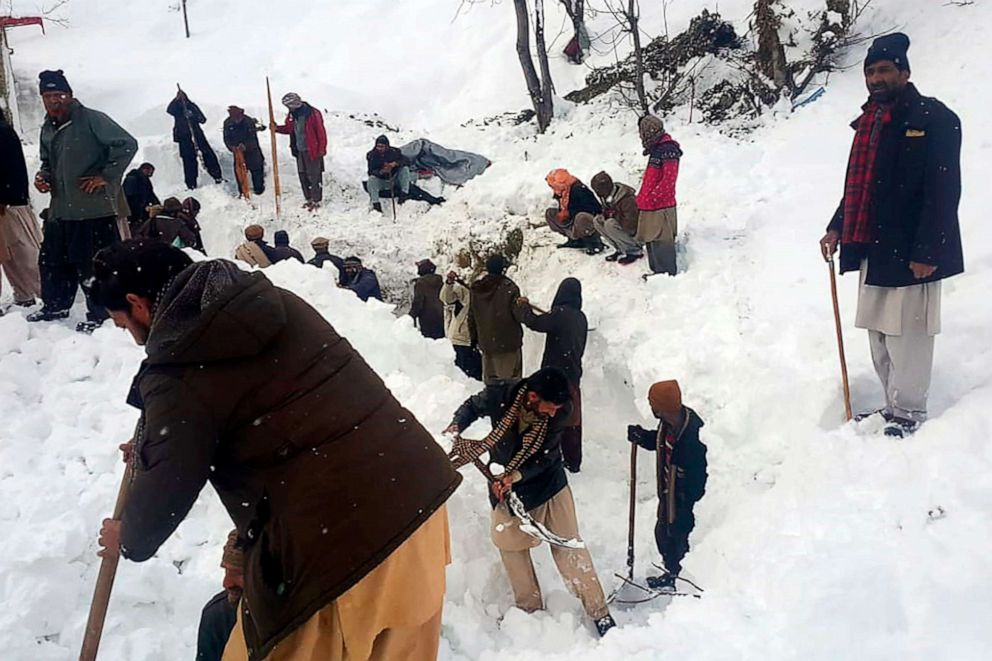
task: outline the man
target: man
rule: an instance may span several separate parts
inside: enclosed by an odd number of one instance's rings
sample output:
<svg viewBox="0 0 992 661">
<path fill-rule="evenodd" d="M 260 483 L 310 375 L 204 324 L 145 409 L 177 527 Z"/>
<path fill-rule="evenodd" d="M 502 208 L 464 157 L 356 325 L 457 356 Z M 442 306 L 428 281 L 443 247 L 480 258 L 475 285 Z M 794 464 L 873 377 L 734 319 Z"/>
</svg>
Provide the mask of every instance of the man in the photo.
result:
<svg viewBox="0 0 992 661">
<path fill-rule="evenodd" d="M 443 284 L 441 276 L 436 274 L 436 267 L 432 261 L 427 258 L 416 263 L 418 274 L 413 290 L 413 299 L 409 313 L 419 328 L 422 335 L 427 338 L 438 339 L 445 337 L 444 324 L 444 308 L 440 295 Z"/>
<path fill-rule="evenodd" d="M 193 234 L 195 242 L 191 247 L 206 255 L 201 233 L 201 228 L 198 220 L 198 216 L 201 206 L 198 200 L 193 197 L 188 197 L 183 200 L 180 213 L 176 216 L 185 223 L 190 232 Z"/>
<path fill-rule="evenodd" d="M 450 455 L 455 468 L 471 463 L 488 451 L 491 461 L 506 469 L 491 485 L 491 538 L 498 548 L 514 594 L 516 606 L 527 613 L 542 610 L 543 602 L 529 550 L 541 544 L 538 539 L 521 530 L 520 522 L 507 507 L 506 496 L 512 490 L 532 519 L 560 537 L 580 541 L 574 502 L 562 464 L 560 445 L 563 418 L 567 417 L 570 397 L 568 380 L 562 372 L 553 368 L 543 368 L 524 380 L 517 379 L 488 384 L 485 390 L 464 402 L 445 431 L 457 436 Z M 588 549 L 551 545 L 551 554 L 568 589 L 578 597 L 601 636 L 614 625 Z M 481 417 L 490 417 L 493 430 L 485 439 L 477 441 L 460 438 L 460 434 Z"/>
<path fill-rule="evenodd" d="M 21 142 L 13 128 L 7 123 L 5 114 L 0 111 L 0 268 L 13 288 L 14 305 L 25 307 L 34 305 L 41 292 L 38 262 L 41 234 L 30 205 L 27 170 Z"/>
<path fill-rule="evenodd" d="M 332 263 L 337 270 L 339 280 L 344 268 L 344 259 L 339 256 L 329 252 L 329 239 L 322 237 L 316 237 L 311 242 L 311 246 L 315 254 L 313 258 L 306 263 L 323 269 L 323 265 L 328 262 Z"/>
<path fill-rule="evenodd" d="M 103 558 L 120 554 L 136 563 L 151 559 L 189 512 L 206 482 L 212 483 L 244 542 L 244 602 L 238 617 L 246 645 L 239 658 L 260 661 L 275 651 L 284 659 L 351 658 L 400 658 L 424 661 L 437 657 L 448 547 L 445 503 L 460 481 L 440 447 L 344 338 L 300 297 L 274 286 L 261 272 L 245 272 L 226 260 L 206 260 L 192 265 L 184 252 L 163 244 L 131 240 L 101 251 L 95 260 L 97 298 L 146 351 L 128 400 L 142 411 L 129 455 L 135 472 L 120 521 L 106 520 L 100 534 Z M 224 657 L 236 652 L 233 635 Z"/>
<path fill-rule="evenodd" d="M 376 138 L 374 149 L 367 153 L 367 171 L 368 175 L 367 188 L 372 206 L 375 211 L 382 213 L 380 196 L 383 191 L 390 191 L 391 197 L 395 197 L 400 204 L 405 202 L 410 191 L 411 177 L 408 159 L 395 147 L 391 147 L 388 139 L 385 135 L 381 135 Z"/>
<path fill-rule="evenodd" d="M 897 33 L 877 38 L 867 52 L 864 69 L 869 96 L 861 117 L 852 124 L 856 131 L 848 165 L 844 195 L 820 243 L 823 257 L 830 261 L 840 243 L 840 272 L 860 270 L 860 285 L 855 326 L 868 330 L 871 355 L 886 397 L 885 407 L 858 417 L 880 413 L 886 421 L 885 434 L 898 438 L 914 433 L 926 418 L 935 335 L 940 331 L 941 280 L 964 272 L 959 224 L 961 124 L 957 116 L 937 99 L 922 96 L 909 80 L 908 36 Z"/>
<path fill-rule="evenodd" d="M 352 291 L 364 302 L 371 298 L 382 301 L 382 294 L 376 274 L 370 269 L 364 267 L 360 259 L 354 255 L 344 259 L 344 270 L 338 286 Z"/>
<path fill-rule="evenodd" d="M 173 134 L 173 141 L 178 143 L 184 170 L 184 177 L 187 188 L 191 190 L 197 188 L 199 164 L 197 158 L 197 150 L 202 157 L 204 168 L 216 183 L 222 183 L 222 172 L 216 156 L 205 136 L 201 127 L 206 121 L 206 117 L 195 103 L 194 104 L 181 89 L 167 107 L 167 114 L 171 115 L 174 121 Z"/>
<path fill-rule="evenodd" d="M 649 158 L 636 199 L 639 210 L 638 229 L 634 239 L 646 244 L 650 269 L 654 273 L 666 273 L 672 276 L 677 275 L 676 252 L 677 218 L 675 193 L 680 159 L 683 153 L 678 143 L 666 132 L 662 121 L 657 117 L 646 115 L 639 121 L 639 133 L 645 155 Z"/>
<path fill-rule="evenodd" d="M 541 367 L 558 369 L 568 378 L 570 395 L 571 411 L 562 424 L 561 447 L 565 466 L 572 474 L 580 471 L 582 457 L 582 428 L 580 383 L 582 374 L 582 362 L 588 334 L 588 321 L 582 309 L 582 285 L 576 278 L 566 278 L 560 283 L 549 313 L 537 315 L 526 297 L 518 299 L 518 314 L 523 324 L 532 330 L 547 335 Z"/>
<path fill-rule="evenodd" d="M 287 259 L 297 259 L 301 264 L 305 262 L 302 254 L 297 250 L 290 246 L 290 242 L 288 232 L 284 230 L 275 231 L 274 238 L 274 247 L 272 251 L 273 256 L 272 263 L 283 261 Z"/>
<path fill-rule="evenodd" d="M 275 258 L 274 248 L 264 240 L 264 228 L 256 223 L 245 228 L 244 235 L 246 240 L 235 249 L 235 258 L 252 266 L 263 268 L 270 266 Z"/>
<path fill-rule="evenodd" d="M 647 578 L 648 586 L 656 589 L 673 589 L 675 581 L 682 569 L 681 563 L 689 548 L 688 538 L 695 525 L 693 506 L 704 496 L 707 477 L 706 447 L 699 439 L 699 431 L 704 423 L 694 411 L 682 404 L 680 388 L 676 380 L 655 383 L 649 390 L 648 399 L 653 413 L 661 422 L 656 432 L 636 425 L 628 425 L 628 440 L 647 450 L 656 452 L 656 472 L 659 503 L 655 535 L 657 547 L 663 559 L 666 574 Z"/>
<path fill-rule="evenodd" d="M 588 255 L 598 254 L 605 248 L 594 226 L 594 217 L 602 212 L 602 206 L 590 189 L 565 169 L 554 169 L 547 175 L 546 182 L 553 191 L 553 195 L 558 204 L 557 208 L 551 207 L 546 210 L 545 218 L 548 225 L 552 230 L 565 236 L 568 240 L 557 247 L 562 248 L 575 248 L 584 249 Z"/>
<path fill-rule="evenodd" d="M 259 195 L 263 194 L 265 189 L 265 162 L 264 155 L 258 141 L 257 133 L 266 129 L 257 119 L 246 115 L 244 109 L 232 104 L 228 109 L 229 117 L 223 122 L 223 139 L 226 147 L 233 153 L 241 152 L 251 176 L 251 184 L 254 194 Z"/>
<path fill-rule="evenodd" d="M 643 257 L 643 245 L 636 237 L 638 227 L 639 211 L 636 200 L 636 193 L 632 187 L 621 183 L 614 183 L 610 175 L 603 171 L 594 176 L 590 185 L 602 202 L 603 213 L 594 217 L 593 222 L 595 229 L 615 251 L 606 257 L 606 261 L 616 262 L 622 265 L 630 264 Z"/>
<path fill-rule="evenodd" d="M 118 240 L 118 199 L 121 195 L 121 178 L 137 150 L 137 141 L 105 114 L 85 107 L 73 97 L 73 92 L 61 70 L 40 72 L 39 87 L 46 113 L 40 136 L 40 168 L 33 184 L 40 193 L 50 193 L 49 218 L 43 225 L 43 240 L 39 257 L 42 285 L 43 309 L 28 316 L 28 321 L 49 321 L 67 318 L 78 288 L 82 288 L 87 304 L 87 320 L 76 325 L 77 331 L 91 333 L 107 319 L 107 312 L 90 297 L 93 256 L 101 249 Z"/>
<path fill-rule="evenodd" d="M 135 238 L 143 238 L 158 241 L 181 248 L 195 248 L 198 242 L 198 237 L 190 228 L 186 221 L 181 217 L 183 210 L 182 204 L 175 196 L 165 199 L 161 209 L 156 211 L 135 233 Z"/>
<path fill-rule="evenodd" d="M 486 275 L 474 283 L 471 289 L 468 324 L 473 344 L 477 345 L 482 354 L 483 381 L 487 383 L 493 380 L 518 379 L 522 376 L 522 351 L 523 333 L 516 304 L 520 294 L 519 287 L 505 275 L 507 263 L 503 255 L 493 254 L 486 261 Z"/>
<path fill-rule="evenodd" d="M 454 271 L 449 271 L 438 297 L 444 305 L 444 316 L 445 334 L 453 346 L 455 354 L 455 365 L 470 378 L 482 381 L 482 361 L 480 352 L 472 339 L 468 321 L 471 297 L 469 287 L 459 279 Z"/>
<path fill-rule="evenodd" d="M 150 163 L 146 162 L 128 172 L 123 181 L 123 191 L 126 197 L 129 211 L 127 220 L 131 232 L 134 236 L 143 223 L 149 219 L 149 207 L 161 204 L 154 191 L 153 185 L 151 180 L 156 168 Z"/>
<path fill-rule="evenodd" d="M 224 547 L 222 561 L 220 566 L 224 569 L 223 590 L 214 596 L 203 608 L 199 625 L 196 661 L 221 661 L 225 649 L 236 623 L 238 606 L 244 591 L 244 563 L 243 544 L 238 538 L 238 530 L 232 530 Z"/>
<path fill-rule="evenodd" d="M 320 207 L 322 200 L 322 174 L 324 170 L 324 158 L 327 148 L 327 138 L 322 116 L 320 112 L 302 100 L 298 94 L 290 92 L 283 96 L 282 103 L 289 110 L 284 124 L 270 127 L 277 133 L 290 135 L 291 154 L 296 158 L 301 187 L 306 200 L 304 207 L 310 211 L 316 211 Z"/>
</svg>

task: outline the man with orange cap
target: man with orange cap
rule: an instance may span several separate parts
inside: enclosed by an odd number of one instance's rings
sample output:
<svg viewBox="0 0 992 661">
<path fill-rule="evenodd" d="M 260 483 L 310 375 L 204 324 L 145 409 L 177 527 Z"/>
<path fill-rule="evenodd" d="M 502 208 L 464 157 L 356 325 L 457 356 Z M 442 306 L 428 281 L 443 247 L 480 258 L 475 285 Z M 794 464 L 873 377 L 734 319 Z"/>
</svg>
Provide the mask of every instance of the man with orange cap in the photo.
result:
<svg viewBox="0 0 992 661">
<path fill-rule="evenodd" d="M 648 399 L 653 413 L 661 422 L 656 432 L 637 425 L 628 425 L 628 440 L 657 454 L 657 473 L 659 504 L 655 535 L 657 546 L 662 556 L 666 574 L 647 578 L 648 585 L 655 589 L 671 589 L 681 569 L 681 561 L 689 550 L 688 537 L 695 524 L 693 506 L 704 496 L 707 477 L 706 447 L 699 439 L 699 430 L 704 424 L 696 412 L 682 404 L 681 393 L 677 380 L 657 382 L 649 390 Z"/>
</svg>

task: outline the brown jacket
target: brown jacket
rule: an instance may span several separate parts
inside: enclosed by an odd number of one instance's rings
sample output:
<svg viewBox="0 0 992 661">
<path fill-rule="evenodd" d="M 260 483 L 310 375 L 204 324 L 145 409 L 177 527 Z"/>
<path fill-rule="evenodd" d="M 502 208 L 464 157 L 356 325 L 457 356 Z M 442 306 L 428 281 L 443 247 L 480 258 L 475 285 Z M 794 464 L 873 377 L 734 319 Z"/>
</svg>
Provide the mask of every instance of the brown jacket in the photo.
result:
<svg viewBox="0 0 992 661">
<path fill-rule="evenodd" d="M 443 504 L 461 481 L 441 449 L 410 412 L 400 405 L 358 353 L 312 307 L 291 293 L 275 287 L 262 273 L 246 273 L 223 259 L 192 264 L 175 279 L 157 306 L 146 348 L 148 356 L 135 379 L 129 401 L 143 410 L 136 439 L 137 472 L 122 519 L 122 554 L 138 562 L 151 557 L 187 514 L 207 480 L 211 481 L 245 542 L 245 633 L 251 661 L 265 658 L 275 644 L 375 568 Z"/>
<path fill-rule="evenodd" d="M 612 194 L 603 200 L 604 217 L 614 217 L 623 229 L 632 236 L 636 234 L 638 226 L 639 211 L 636 200 L 636 191 L 630 186 L 615 182 Z"/>
<path fill-rule="evenodd" d="M 504 275 L 487 275 L 474 283 L 471 289 L 469 316 L 468 322 L 471 336 L 483 353 L 505 353 L 518 350 L 522 347 L 523 332 L 520 319 L 516 310 L 516 301 L 520 296 L 519 288 L 515 283 Z"/>
<path fill-rule="evenodd" d="M 430 273 L 420 276 L 415 283 L 413 293 L 413 299 L 410 311 L 410 315 L 418 322 L 423 337 L 438 339 L 445 337 L 444 306 L 440 298 L 440 294 L 443 283 L 441 276 L 434 273 Z"/>
</svg>

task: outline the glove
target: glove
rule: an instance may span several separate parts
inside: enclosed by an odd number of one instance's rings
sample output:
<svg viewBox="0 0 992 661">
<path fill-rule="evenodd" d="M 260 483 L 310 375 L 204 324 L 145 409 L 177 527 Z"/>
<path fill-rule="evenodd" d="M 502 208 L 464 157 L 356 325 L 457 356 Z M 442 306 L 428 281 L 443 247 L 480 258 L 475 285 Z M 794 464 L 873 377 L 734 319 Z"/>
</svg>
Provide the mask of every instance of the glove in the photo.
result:
<svg viewBox="0 0 992 661">
<path fill-rule="evenodd" d="M 632 443 L 639 443 L 649 441 L 651 437 L 654 433 L 638 425 L 629 425 L 627 428 L 627 440 Z"/>
</svg>

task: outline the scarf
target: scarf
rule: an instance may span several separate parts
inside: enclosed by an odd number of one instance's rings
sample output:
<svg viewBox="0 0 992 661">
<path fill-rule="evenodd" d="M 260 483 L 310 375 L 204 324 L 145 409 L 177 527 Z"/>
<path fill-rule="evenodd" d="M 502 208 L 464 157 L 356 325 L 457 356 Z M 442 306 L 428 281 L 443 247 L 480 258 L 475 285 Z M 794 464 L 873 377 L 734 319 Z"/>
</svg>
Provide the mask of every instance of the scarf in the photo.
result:
<svg viewBox="0 0 992 661">
<path fill-rule="evenodd" d="M 486 438 L 478 441 L 460 438 L 456 438 L 449 456 L 455 469 L 473 462 L 501 442 L 518 421 L 521 415 L 523 403 L 527 391 L 525 387 L 521 387 L 512 403 Z M 548 430 L 549 419 L 545 416 L 538 416 L 537 420 L 524 434 L 520 449 L 506 465 L 504 474 L 510 474 L 515 471 L 538 451 L 543 444 Z"/>
<path fill-rule="evenodd" d="M 845 185 L 844 204 L 844 213 L 841 244 L 859 243 L 866 244 L 871 242 L 872 236 L 870 217 L 872 186 L 879 141 L 883 127 L 891 122 L 892 118 L 891 108 L 873 102 L 866 104 L 863 115 L 857 120 L 856 132 L 850 154 Z"/>
<path fill-rule="evenodd" d="M 554 169 L 546 176 L 546 181 L 556 196 L 559 200 L 559 205 L 558 220 L 563 223 L 569 218 L 569 197 L 571 188 L 578 180 L 565 169 Z"/>
</svg>

